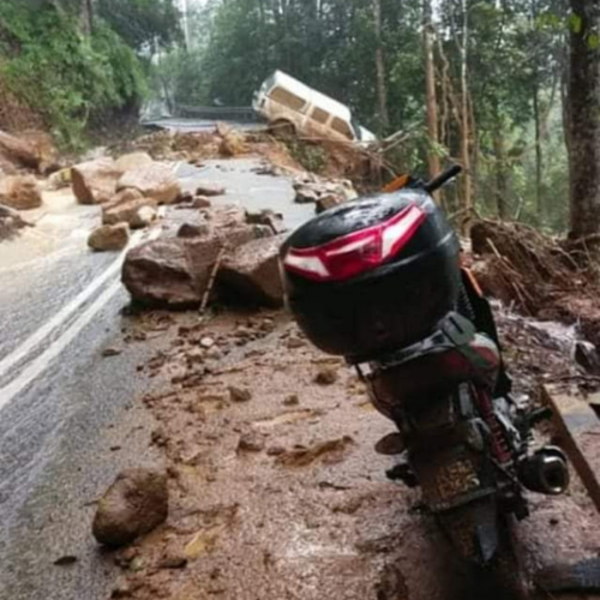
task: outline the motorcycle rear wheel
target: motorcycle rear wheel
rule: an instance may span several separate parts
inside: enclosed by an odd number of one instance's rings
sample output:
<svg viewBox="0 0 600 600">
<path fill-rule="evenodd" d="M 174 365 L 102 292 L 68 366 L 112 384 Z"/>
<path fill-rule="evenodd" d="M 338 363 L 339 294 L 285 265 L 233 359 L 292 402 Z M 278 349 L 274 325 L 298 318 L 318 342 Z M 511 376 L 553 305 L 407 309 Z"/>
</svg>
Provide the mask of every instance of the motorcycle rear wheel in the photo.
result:
<svg viewBox="0 0 600 600">
<path fill-rule="evenodd" d="M 473 529 L 464 530 L 465 519 L 454 519 L 450 516 L 438 516 L 438 520 L 444 533 L 452 545 L 458 552 L 466 575 L 465 580 L 466 589 L 463 597 L 470 598 L 484 598 L 488 600 L 526 600 L 530 594 L 530 589 L 525 572 L 519 559 L 513 539 L 512 528 L 512 518 L 505 514 L 495 514 L 495 528 L 496 544 L 493 556 L 488 561 L 482 561 L 481 557 L 465 551 L 464 540 L 473 535 Z M 461 508 L 467 512 L 473 509 L 472 504 Z M 477 523 L 476 518 L 472 522 Z"/>
</svg>

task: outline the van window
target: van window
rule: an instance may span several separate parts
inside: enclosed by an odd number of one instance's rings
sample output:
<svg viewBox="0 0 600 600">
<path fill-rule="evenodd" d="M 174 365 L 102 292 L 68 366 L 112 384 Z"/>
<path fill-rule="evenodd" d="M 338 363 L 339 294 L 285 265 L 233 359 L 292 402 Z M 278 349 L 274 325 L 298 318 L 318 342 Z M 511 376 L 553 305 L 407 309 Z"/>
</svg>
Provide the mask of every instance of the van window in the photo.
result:
<svg viewBox="0 0 600 600">
<path fill-rule="evenodd" d="M 326 111 L 316 106 L 311 113 L 311 118 L 319 123 L 324 124 L 329 120 L 330 114 Z"/>
<path fill-rule="evenodd" d="M 334 130 L 341 134 L 345 137 L 349 139 L 354 139 L 354 133 L 351 128 L 349 124 L 345 121 L 337 117 L 333 119 L 331 126 Z"/>
<path fill-rule="evenodd" d="M 303 99 L 288 91 L 280 87 L 276 87 L 269 93 L 269 97 L 273 100 L 285 106 L 294 110 L 299 111 L 303 108 L 306 103 Z"/>
</svg>

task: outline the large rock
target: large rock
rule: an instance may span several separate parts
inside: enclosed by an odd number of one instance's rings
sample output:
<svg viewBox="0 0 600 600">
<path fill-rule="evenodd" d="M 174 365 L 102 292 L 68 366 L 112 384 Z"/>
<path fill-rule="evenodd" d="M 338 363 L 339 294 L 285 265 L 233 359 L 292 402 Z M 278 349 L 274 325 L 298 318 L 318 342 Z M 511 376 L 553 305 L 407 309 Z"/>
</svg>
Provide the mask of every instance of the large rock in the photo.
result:
<svg viewBox="0 0 600 600">
<path fill-rule="evenodd" d="M 279 266 L 279 249 L 285 238 L 284 234 L 275 237 L 254 240 L 240 247 L 232 254 L 225 259 L 219 271 L 218 278 L 221 283 L 241 297 L 249 301 L 270 306 L 282 306 L 284 295 Z"/>
<path fill-rule="evenodd" d="M 153 163 L 152 165 L 136 168 L 123 174 L 118 183 L 117 189 L 122 190 L 128 188 L 132 188 L 141 192 L 144 197 L 153 199 L 159 204 L 171 204 L 175 202 L 181 193 L 181 187 L 171 168 L 164 164 L 160 163 Z"/>
<path fill-rule="evenodd" d="M 165 305 L 169 307 L 182 307 L 199 304 L 202 298 L 203 288 L 207 281 L 206 273 L 218 255 L 220 247 L 218 240 L 214 238 L 201 247 L 197 248 L 196 271 L 192 266 L 187 240 L 177 238 L 152 240 L 128 252 L 123 266 L 122 281 L 134 300 L 151 305 Z M 204 268 L 198 266 L 203 260 Z"/>
<path fill-rule="evenodd" d="M 107 204 L 103 206 L 102 217 L 104 225 L 111 225 L 119 223 L 126 223 L 134 229 L 144 227 L 150 224 L 156 217 L 156 200 L 149 198 L 145 198 L 137 189 L 125 189 L 120 192 Z"/>
<path fill-rule="evenodd" d="M 118 158 L 115 163 L 117 168 L 123 173 L 135 169 L 147 167 L 153 164 L 154 162 L 150 155 L 145 152 L 135 152 L 126 154 Z"/>
<path fill-rule="evenodd" d="M 257 238 L 273 234 L 264 226 L 243 226 L 220 230 L 212 230 L 209 235 L 202 237 L 161 239 L 148 242 L 133 249 L 127 254 L 122 273 L 122 281 L 134 300 L 151 306 L 184 307 L 199 305 L 209 282 L 211 272 L 223 246 L 235 248 Z"/>
<path fill-rule="evenodd" d="M 142 535 L 148 533 L 163 523 L 168 515 L 169 499 L 166 473 L 155 469 L 139 468 L 122 471 L 99 502 L 91 531 L 98 542 L 110 547 L 120 547 L 129 544 Z"/>
<path fill-rule="evenodd" d="M 18 138 L 0 130 L 0 155 L 8 162 L 31 168 L 39 168 L 40 158 L 31 144 L 24 140 Z"/>
<path fill-rule="evenodd" d="M 88 240 L 89 247 L 96 251 L 118 251 L 123 249 L 127 246 L 129 239 L 129 228 L 126 222 L 115 225 L 105 225 L 95 229 L 91 234 Z"/>
<path fill-rule="evenodd" d="M 99 204 L 108 202 L 115 194 L 117 190 L 117 183 L 122 173 L 116 166 L 115 161 L 111 158 L 102 158 L 85 162 L 72 167 L 71 172 L 72 189 L 75 196 L 80 204 Z"/>
<path fill-rule="evenodd" d="M 17 176 L 4 177 L 0 182 L 0 203 L 15 209 L 22 210 L 28 210 L 38 208 L 42 205 L 42 196 L 36 179 L 32 176 Z"/>
</svg>

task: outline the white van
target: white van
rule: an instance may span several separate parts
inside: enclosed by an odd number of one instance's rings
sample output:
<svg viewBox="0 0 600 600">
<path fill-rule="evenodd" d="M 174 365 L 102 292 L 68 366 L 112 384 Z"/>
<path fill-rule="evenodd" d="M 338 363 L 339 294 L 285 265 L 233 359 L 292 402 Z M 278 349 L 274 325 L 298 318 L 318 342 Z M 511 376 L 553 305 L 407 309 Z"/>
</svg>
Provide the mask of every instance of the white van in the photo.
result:
<svg viewBox="0 0 600 600">
<path fill-rule="evenodd" d="M 281 71 L 277 71 L 262 84 L 260 89 L 255 95 L 253 105 L 254 110 L 268 121 L 275 132 L 298 134 L 308 137 L 336 139 L 364 144 L 376 141 L 376 135 L 353 121 L 350 109 L 345 105 L 313 89 Z"/>
</svg>

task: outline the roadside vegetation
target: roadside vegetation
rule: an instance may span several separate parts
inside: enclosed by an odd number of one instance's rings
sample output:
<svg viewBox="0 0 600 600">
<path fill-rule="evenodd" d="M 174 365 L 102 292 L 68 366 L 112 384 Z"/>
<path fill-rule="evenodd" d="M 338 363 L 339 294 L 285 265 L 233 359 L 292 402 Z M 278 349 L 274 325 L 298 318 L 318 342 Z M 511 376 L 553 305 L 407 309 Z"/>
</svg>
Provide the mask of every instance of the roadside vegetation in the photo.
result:
<svg viewBox="0 0 600 600">
<path fill-rule="evenodd" d="M 90 13 L 90 2 L 76 0 L 46 1 L 3 0 L 0 4 L 0 92 L 4 99 L 4 109 L 0 109 L 0 128 L 11 130 L 34 124 L 46 127 L 61 146 L 72 149 L 84 146 L 89 129 L 102 124 L 115 115 L 131 114 L 135 118 L 148 89 L 147 80 L 153 52 L 175 40 L 179 34 L 178 17 L 170 0 L 134 0 L 116 3 L 110 0 L 101 0 L 93 5 L 96 12 Z"/>
</svg>

